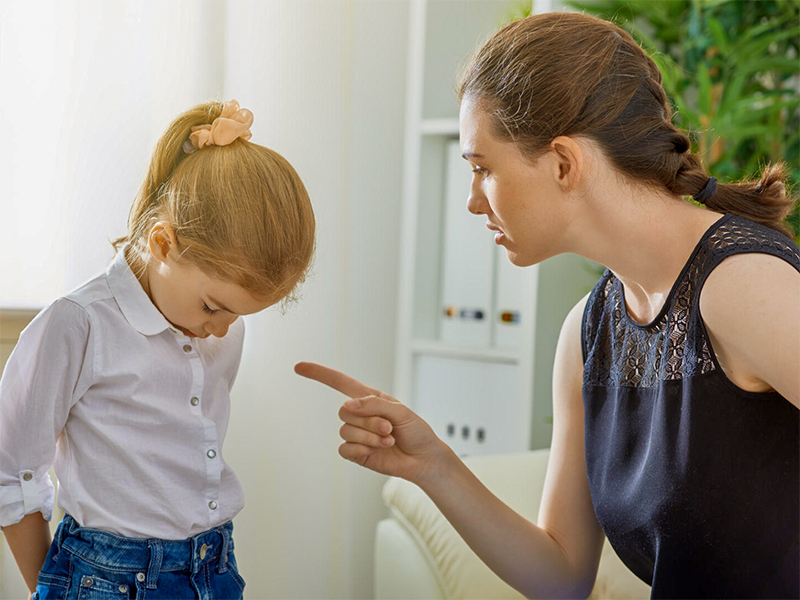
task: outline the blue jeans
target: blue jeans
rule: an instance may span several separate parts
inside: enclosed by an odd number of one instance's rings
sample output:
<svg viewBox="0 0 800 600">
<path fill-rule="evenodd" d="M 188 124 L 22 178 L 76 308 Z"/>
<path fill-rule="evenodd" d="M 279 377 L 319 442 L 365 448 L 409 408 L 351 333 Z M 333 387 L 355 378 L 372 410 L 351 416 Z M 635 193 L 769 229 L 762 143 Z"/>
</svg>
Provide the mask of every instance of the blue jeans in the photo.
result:
<svg viewBox="0 0 800 600">
<path fill-rule="evenodd" d="M 66 515 L 59 525 L 39 576 L 33 600 L 147 600 L 170 599 L 231 600 L 242 599 L 245 583 L 238 572 L 234 555 L 231 522 L 184 540 L 138 539 L 124 537 L 99 530 L 81 527 L 71 516 Z"/>
</svg>

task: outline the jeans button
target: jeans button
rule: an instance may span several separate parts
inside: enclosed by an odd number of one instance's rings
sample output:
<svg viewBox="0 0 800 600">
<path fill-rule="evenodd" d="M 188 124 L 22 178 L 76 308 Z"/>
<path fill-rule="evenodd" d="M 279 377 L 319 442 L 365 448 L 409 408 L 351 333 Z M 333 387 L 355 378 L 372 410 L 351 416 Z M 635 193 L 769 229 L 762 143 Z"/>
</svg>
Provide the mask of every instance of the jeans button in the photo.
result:
<svg viewBox="0 0 800 600">
<path fill-rule="evenodd" d="M 126 585 L 120 585 L 118 588 L 119 592 L 124 594 L 128 592 L 128 586 Z"/>
<path fill-rule="evenodd" d="M 141 572 L 138 572 L 136 576 L 137 581 L 141 583 L 145 581 L 146 578 L 145 573 Z"/>
<path fill-rule="evenodd" d="M 81 584 L 86 587 L 91 587 L 93 583 L 93 581 L 92 577 L 88 576 L 84 576 L 81 581 Z"/>
</svg>

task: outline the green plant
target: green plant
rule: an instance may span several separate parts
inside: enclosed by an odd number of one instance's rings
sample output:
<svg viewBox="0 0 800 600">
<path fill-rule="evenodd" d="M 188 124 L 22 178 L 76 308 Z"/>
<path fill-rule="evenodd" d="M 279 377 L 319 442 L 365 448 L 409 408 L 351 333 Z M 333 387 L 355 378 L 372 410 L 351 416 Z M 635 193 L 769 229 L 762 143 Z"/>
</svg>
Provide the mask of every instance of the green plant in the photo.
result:
<svg viewBox="0 0 800 600">
<path fill-rule="evenodd" d="M 693 150 L 699 154 L 710 171 L 723 181 L 733 181 L 756 174 L 766 162 L 785 160 L 791 167 L 790 189 L 794 189 L 800 179 L 800 2 L 796 0 L 604 0 L 590 1 L 566 0 L 568 6 L 614 22 L 629 32 L 649 54 L 662 72 L 664 88 L 675 107 L 673 122 L 691 135 Z M 797 235 L 795 241 L 800 242 L 800 207 L 797 203 L 787 220 Z"/>
</svg>

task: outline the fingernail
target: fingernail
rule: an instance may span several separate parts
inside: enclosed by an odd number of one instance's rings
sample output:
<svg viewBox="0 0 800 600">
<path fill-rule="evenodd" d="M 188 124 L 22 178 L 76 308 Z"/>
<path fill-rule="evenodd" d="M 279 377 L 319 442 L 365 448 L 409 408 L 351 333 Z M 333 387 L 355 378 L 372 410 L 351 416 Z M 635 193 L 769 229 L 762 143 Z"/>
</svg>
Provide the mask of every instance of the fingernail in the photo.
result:
<svg viewBox="0 0 800 600">
<path fill-rule="evenodd" d="M 350 410 L 356 410 L 360 409 L 362 404 L 360 400 L 356 399 L 349 399 L 344 402 L 344 406 Z"/>
<path fill-rule="evenodd" d="M 381 438 L 381 443 L 386 446 L 392 446 L 394 443 L 394 438 L 390 436 L 385 437 Z"/>
</svg>

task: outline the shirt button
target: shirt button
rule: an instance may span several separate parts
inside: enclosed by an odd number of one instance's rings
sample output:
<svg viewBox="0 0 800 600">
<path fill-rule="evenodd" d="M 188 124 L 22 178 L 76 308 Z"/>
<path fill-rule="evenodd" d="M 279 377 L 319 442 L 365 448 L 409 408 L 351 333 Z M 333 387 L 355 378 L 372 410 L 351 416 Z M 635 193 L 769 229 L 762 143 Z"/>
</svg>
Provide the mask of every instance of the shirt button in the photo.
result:
<svg viewBox="0 0 800 600">
<path fill-rule="evenodd" d="M 218 506 L 217 502 L 213 501 L 209 501 L 208 505 L 211 510 L 216 510 Z"/>
<path fill-rule="evenodd" d="M 183 348 L 184 352 L 188 353 L 192 351 L 192 346 L 188 344 L 187 344 L 183 346 Z"/>
<path fill-rule="evenodd" d="M 137 581 L 141 583 L 145 581 L 146 578 L 145 573 L 141 572 L 138 572 L 136 576 Z"/>
<path fill-rule="evenodd" d="M 212 459 L 216 457 L 216 453 L 215 450 L 211 449 L 207 452 L 207 457 Z"/>
<path fill-rule="evenodd" d="M 31 481 L 32 477 L 33 477 L 32 473 L 28 472 L 27 472 L 23 474 L 23 480 L 26 481 Z"/>
<path fill-rule="evenodd" d="M 195 397 L 192 397 L 190 401 L 191 405 L 196 406 L 199 404 L 199 398 Z"/>
<path fill-rule="evenodd" d="M 82 585 L 86 587 L 90 587 L 93 585 L 93 581 L 92 577 L 86 576 L 82 578 L 81 583 Z"/>
</svg>

